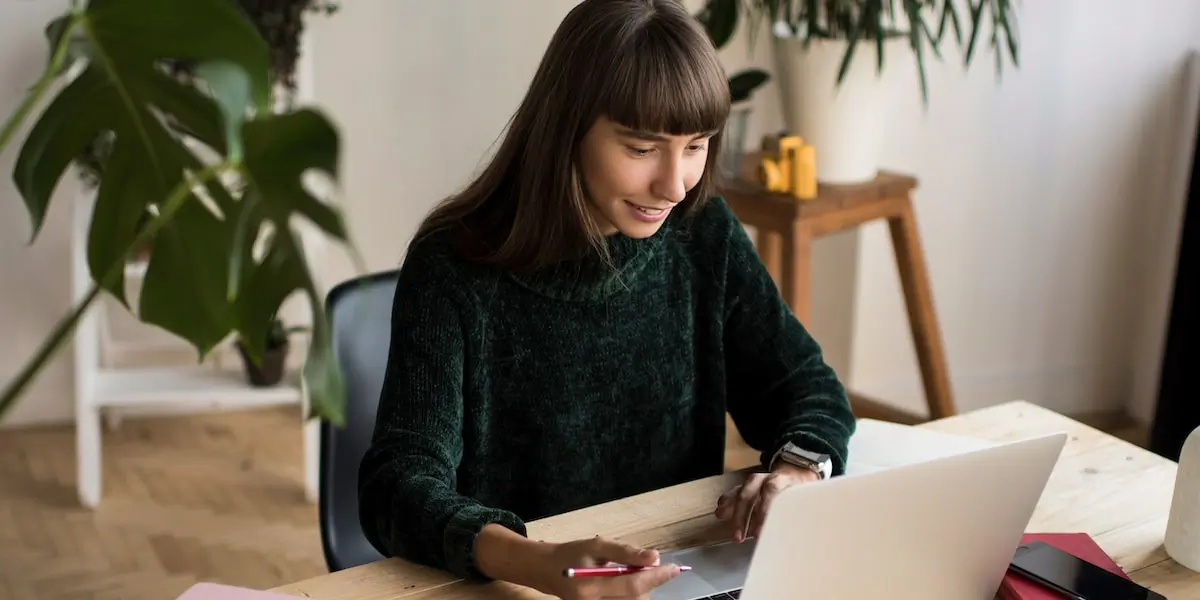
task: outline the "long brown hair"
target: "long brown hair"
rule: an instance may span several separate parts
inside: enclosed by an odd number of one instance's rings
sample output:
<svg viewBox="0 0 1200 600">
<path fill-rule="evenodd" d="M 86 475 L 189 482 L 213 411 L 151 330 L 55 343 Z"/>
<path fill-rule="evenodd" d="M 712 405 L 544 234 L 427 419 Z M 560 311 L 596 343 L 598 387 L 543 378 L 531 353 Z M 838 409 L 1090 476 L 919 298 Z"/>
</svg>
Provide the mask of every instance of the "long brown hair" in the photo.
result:
<svg viewBox="0 0 1200 600">
<path fill-rule="evenodd" d="M 607 246 L 599 227 L 591 215 L 578 167 L 580 141 L 600 116 L 635 130 L 680 135 L 719 131 L 709 141 L 708 161 L 700 180 L 677 209 L 694 210 L 713 195 L 713 165 L 720 153 L 723 127 L 729 112 L 730 98 L 726 76 L 707 33 L 678 0 L 584 0 L 569 12 L 553 36 L 524 99 L 510 121 L 508 130 L 491 161 L 464 190 L 438 204 L 417 230 L 415 240 L 437 230 L 450 229 L 459 247 L 474 260 L 515 270 L 529 270 L 583 255 L 590 249 L 607 259 Z"/>
</svg>

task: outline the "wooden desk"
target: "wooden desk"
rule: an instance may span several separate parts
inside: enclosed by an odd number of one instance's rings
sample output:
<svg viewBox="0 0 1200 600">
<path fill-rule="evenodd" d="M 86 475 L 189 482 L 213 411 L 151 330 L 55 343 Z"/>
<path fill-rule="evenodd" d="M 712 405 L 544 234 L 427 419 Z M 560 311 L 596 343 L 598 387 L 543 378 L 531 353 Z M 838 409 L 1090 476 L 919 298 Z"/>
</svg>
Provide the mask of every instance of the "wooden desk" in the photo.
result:
<svg viewBox="0 0 1200 600">
<path fill-rule="evenodd" d="M 801 322 L 809 324 L 811 308 L 811 247 L 814 239 L 881 219 L 888 221 L 931 420 L 955 414 L 943 346 L 911 196 L 918 182 L 910 176 L 884 172 L 868 183 L 842 185 L 819 185 L 817 199 L 799 201 L 788 195 L 769 192 L 747 177 L 757 164 L 758 153 L 750 153 L 743 164 L 743 178 L 721 184 L 719 190 L 741 222 L 756 228 L 756 244 L 764 265 L 772 275 L 782 296 Z M 911 424 L 924 420 L 907 415 L 878 417 Z M 879 404 L 862 399 L 860 403 L 870 405 Z M 878 416 L 864 412 L 861 416 Z"/>
<path fill-rule="evenodd" d="M 1014 402 L 928 423 L 921 427 L 997 441 L 1010 440 L 1047 432 L 1066 431 L 1071 435 L 1031 521 L 1029 532 L 1087 532 L 1136 581 L 1172 598 L 1200 598 L 1200 575 L 1181 567 L 1167 557 L 1162 546 L 1177 464 L 1062 416 L 1024 402 Z M 636 544 L 671 550 L 720 540 L 718 523 L 712 515 L 717 497 L 741 478 L 729 473 L 533 522 L 528 527 L 530 537 L 558 542 L 588 537 L 598 533 Z M 277 592 L 323 600 L 461 600 L 491 598 L 545 598 L 541 594 L 502 582 L 482 586 L 462 582 L 443 572 L 391 559 L 275 588 Z"/>
</svg>

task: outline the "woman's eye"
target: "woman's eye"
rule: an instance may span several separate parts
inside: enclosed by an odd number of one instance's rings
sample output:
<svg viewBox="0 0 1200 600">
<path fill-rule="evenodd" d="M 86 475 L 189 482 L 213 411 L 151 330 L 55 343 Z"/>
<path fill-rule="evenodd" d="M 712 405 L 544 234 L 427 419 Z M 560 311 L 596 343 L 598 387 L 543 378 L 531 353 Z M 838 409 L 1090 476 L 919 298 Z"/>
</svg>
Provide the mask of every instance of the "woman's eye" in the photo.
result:
<svg viewBox="0 0 1200 600">
<path fill-rule="evenodd" d="M 632 146 L 628 146 L 630 152 L 637 156 L 644 156 L 649 154 L 653 152 L 653 148 L 641 148 Z"/>
<path fill-rule="evenodd" d="M 707 147 L 703 144 L 699 144 L 697 145 L 688 146 L 688 150 L 692 152 L 703 152 Z"/>
</svg>

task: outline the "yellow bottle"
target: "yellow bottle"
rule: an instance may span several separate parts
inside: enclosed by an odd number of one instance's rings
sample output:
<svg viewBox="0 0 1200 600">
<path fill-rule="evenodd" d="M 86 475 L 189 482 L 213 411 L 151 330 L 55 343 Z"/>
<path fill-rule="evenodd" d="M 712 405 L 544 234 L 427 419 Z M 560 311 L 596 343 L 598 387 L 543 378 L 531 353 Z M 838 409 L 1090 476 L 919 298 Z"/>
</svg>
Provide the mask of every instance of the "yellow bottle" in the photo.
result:
<svg viewBox="0 0 1200 600">
<path fill-rule="evenodd" d="M 769 191 L 788 194 L 800 200 L 809 200 L 817 197 L 817 187 L 815 173 L 815 150 L 812 146 L 804 144 L 802 138 L 795 136 L 782 136 L 764 144 L 765 155 L 760 162 L 758 176 L 761 184 Z"/>
<path fill-rule="evenodd" d="M 781 136 L 769 140 L 764 146 L 764 155 L 760 162 L 758 173 L 760 182 L 769 191 L 780 193 L 791 193 L 792 184 L 794 177 L 793 150 L 801 145 L 801 138 L 794 136 Z"/>
<path fill-rule="evenodd" d="M 817 197 L 818 189 L 816 175 L 816 162 L 815 147 L 805 144 L 798 148 L 795 152 L 795 166 L 794 170 L 795 176 L 792 187 L 793 196 L 802 200 L 811 200 Z"/>
</svg>

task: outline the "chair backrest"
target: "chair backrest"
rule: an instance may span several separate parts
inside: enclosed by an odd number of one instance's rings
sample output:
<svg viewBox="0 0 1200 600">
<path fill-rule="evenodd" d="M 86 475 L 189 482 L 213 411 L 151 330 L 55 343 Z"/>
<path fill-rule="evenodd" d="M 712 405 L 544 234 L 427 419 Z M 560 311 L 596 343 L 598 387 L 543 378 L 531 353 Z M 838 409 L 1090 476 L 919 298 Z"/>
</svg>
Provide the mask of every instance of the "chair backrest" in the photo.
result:
<svg viewBox="0 0 1200 600">
<path fill-rule="evenodd" d="M 341 429 L 326 421 L 320 427 L 319 494 L 319 521 L 325 560 L 331 573 L 384 558 L 366 539 L 361 528 L 358 512 L 358 467 L 371 441 L 390 346 L 391 314 L 398 271 L 392 270 L 368 275 L 344 282 L 331 289 L 326 300 L 326 309 L 331 328 L 333 353 L 346 387 L 346 423 Z"/>
</svg>

